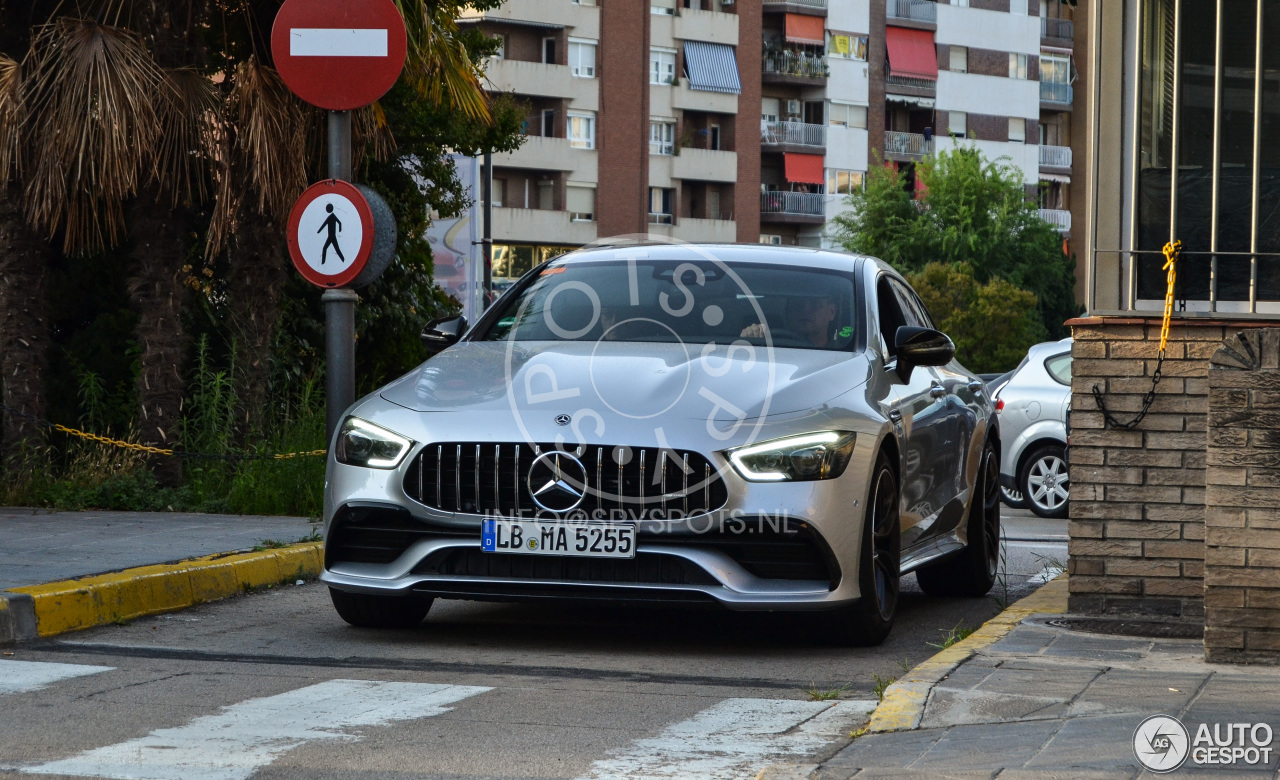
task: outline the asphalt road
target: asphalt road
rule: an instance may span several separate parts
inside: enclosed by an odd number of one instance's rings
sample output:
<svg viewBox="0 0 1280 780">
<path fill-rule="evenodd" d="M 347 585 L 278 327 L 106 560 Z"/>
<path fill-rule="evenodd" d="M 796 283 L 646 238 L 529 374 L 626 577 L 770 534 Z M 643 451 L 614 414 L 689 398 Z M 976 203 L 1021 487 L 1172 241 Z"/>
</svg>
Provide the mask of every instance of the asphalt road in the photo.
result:
<svg viewBox="0 0 1280 780">
<path fill-rule="evenodd" d="M 811 618 L 704 611 L 637 610 L 438 601 L 418 630 L 382 632 L 350 629 L 337 617 L 319 583 L 287 586 L 151 619 L 13 647 L 0 661 L 0 777 L 291 778 L 750 778 L 765 764 L 824 756 L 842 747 L 874 706 L 877 686 L 930 656 L 952 627 L 976 627 L 1001 609 L 994 599 L 932 599 L 921 594 L 908 576 L 895 629 L 883 646 L 864 649 L 835 648 L 811 640 Z M 1055 560 L 1065 560 L 1065 524 L 1034 520 L 1025 512 L 1006 511 L 1008 600 L 1024 595 Z M 813 701 L 804 689 L 841 692 L 833 701 Z M 1003 583 L 993 595 L 1006 599 Z"/>
</svg>

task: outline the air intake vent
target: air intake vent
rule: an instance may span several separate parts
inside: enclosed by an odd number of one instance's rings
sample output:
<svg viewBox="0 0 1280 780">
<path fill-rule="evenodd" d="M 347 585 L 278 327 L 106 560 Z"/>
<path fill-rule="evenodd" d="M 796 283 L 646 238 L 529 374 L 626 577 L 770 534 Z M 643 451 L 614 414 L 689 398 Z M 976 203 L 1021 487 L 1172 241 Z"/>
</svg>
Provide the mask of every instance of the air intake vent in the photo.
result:
<svg viewBox="0 0 1280 780">
<path fill-rule="evenodd" d="M 585 496 L 571 514 L 591 517 L 625 519 L 685 517 L 719 510 L 727 501 L 727 489 L 714 464 L 696 452 L 603 445 L 586 445 L 567 451 L 581 463 L 586 477 Z M 546 515 L 533 500 L 526 478 L 537 456 L 555 449 L 555 445 L 496 443 L 451 443 L 428 444 L 412 463 L 403 485 L 407 494 L 421 504 L 444 511 L 471 514 Z"/>
</svg>

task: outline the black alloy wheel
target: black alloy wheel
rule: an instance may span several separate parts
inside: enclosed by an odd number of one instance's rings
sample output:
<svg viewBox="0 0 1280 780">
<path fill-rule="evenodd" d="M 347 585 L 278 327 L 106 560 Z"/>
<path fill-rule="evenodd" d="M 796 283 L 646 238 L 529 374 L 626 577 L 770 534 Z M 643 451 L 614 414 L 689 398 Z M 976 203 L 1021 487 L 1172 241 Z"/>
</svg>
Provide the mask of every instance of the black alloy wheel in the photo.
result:
<svg viewBox="0 0 1280 780">
<path fill-rule="evenodd" d="M 881 452 L 876 458 L 866 510 L 863 517 L 863 539 L 858 570 L 860 598 L 852 604 L 838 608 L 824 615 L 826 634 L 833 643 L 848 646 L 873 646 L 882 643 L 892 628 L 900 593 L 901 536 L 900 521 L 900 493 L 896 472 L 885 453 Z"/>
</svg>

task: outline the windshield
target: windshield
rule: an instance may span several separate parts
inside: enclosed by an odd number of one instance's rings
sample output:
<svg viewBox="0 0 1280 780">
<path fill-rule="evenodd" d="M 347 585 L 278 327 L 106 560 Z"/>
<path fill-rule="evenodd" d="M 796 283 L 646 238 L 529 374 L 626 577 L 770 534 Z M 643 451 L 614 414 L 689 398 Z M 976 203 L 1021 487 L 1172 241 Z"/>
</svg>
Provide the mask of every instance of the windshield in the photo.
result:
<svg viewBox="0 0 1280 780">
<path fill-rule="evenodd" d="M 836 272 L 786 266 L 703 261 L 640 259 L 565 263 L 546 267 L 519 296 L 505 304 L 497 320 L 479 339 L 526 341 L 618 341 L 698 344 L 744 342 L 764 346 L 769 338 L 775 347 L 833 350 L 848 349 L 857 336 L 852 278 Z"/>
</svg>

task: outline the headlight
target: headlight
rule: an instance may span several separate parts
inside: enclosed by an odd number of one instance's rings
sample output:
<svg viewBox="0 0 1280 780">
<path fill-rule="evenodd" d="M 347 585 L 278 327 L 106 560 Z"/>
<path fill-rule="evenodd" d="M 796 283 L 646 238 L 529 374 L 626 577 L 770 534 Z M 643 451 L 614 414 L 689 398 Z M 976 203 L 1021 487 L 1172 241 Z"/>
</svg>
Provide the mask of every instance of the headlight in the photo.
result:
<svg viewBox="0 0 1280 780">
<path fill-rule="evenodd" d="M 839 477 L 847 467 L 854 447 L 855 434 L 850 432 L 830 431 L 779 439 L 734 450 L 729 453 L 730 460 L 743 477 L 751 481 L 808 481 Z"/>
<path fill-rule="evenodd" d="M 349 417 L 343 422 L 337 438 L 335 456 L 337 461 L 344 464 L 371 468 L 390 469 L 394 468 L 401 462 L 412 446 L 412 441 L 388 430 L 355 417 Z"/>
</svg>

